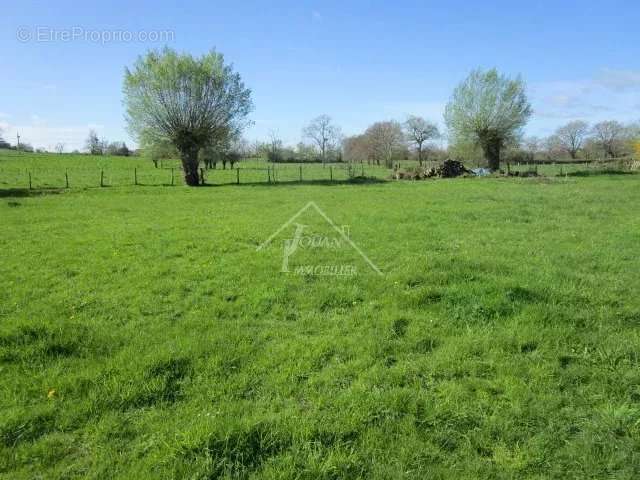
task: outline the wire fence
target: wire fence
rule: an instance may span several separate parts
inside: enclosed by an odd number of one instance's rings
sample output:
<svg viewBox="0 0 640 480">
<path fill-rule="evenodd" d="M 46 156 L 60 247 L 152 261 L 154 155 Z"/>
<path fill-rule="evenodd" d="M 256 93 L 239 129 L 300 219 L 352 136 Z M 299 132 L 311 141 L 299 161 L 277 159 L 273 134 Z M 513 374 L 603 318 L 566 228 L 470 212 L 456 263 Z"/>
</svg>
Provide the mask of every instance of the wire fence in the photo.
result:
<svg viewBox="0 0 640 480">
<path fill-rule="evenodd" d="M 640 161 L 631 157 L 622 157 L 624 158 L 601 159 L 587 161 L 583 160 L 568 162 L 539 161 L 528 163 L 512 163 L 506 164 L 505 169 L 508 173 L 534 173 L 538 175 L 549 176 L 584 175 L 614 173 L 634 172 L 640 170 Z"/>
<path fill-rule="evenodd" d="M 38 166 L 28 166 L 17 168 L 0 166 L 0 188 L 57 189 L 128 186 L 181 186 L 185 184 L 182 168 L 173 166 L 153 167 L 125 167 L 73 168 L 63 169 Z M 346 182 L 359 177 L 373 179 L 389 178 L 390 170 L 382 166 L 361 164 L 332 164 L 328 165 L 314 164 L 302 165 L 283 164 L 265 164 L 261 166 L 248 165 L 231 168 L 201 169 L 201 175 L 207 185 L 225 185 L 330 182 Z"/>
<path fill-rule="evenodd" d="M 26 162 L 22 165 L 0 163 L 0 189 L 63 189 L 130 186 L 185 186 L 183 172 L 179 162 L 168 161 L 156 167 L 146 162 L 137 162 L 133 164 L 101 162 L 101 164 L 78 164 L 62 169 L 59 165 L 37 162 Z M 294 183 L 332 183 L 347 182 L 358 178 L 384 180 L 392 178 L 392 168 L 381 165 L 363 163 L 303 164 L 273 164 L 262 161 L 247 161 L 230 168 L 200 169 L 205 182 L 209 185 L 236 185 Z M 562 162 L 509 163 L 502 166 L 507 173 L 531 173 L 548 176 L 557 176 L 640 171 L 640 161 L 629 158 L 588 161 Z M 408 162 L 401 162 L 396 168 L 411 168 Z"/>
</svg>

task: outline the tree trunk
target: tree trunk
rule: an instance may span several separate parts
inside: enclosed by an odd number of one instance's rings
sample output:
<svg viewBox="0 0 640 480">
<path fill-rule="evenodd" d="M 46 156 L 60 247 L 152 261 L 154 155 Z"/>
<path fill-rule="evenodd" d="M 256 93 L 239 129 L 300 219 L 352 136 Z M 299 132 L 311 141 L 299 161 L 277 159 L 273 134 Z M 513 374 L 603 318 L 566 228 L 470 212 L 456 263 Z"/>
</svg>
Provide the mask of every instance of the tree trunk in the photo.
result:
<svg viewBox="0 0 640 480">
<path fill-rule="evenodd" d="M 496 171 L 500 169 L 500 154 L 501 146 L 499 141 L 492 141 L 486 143 L 483 147 L 483 151 L 486 158 L 488 162 L 488 168 L 493 171 Z"/>
<path fill-rule="evenodd" d="M 419 143 L 418 146 L 418 155 L 419 165 L 421 168 L 423 164 L 422 151 L 422 143 Z"/>
<path fill-rule="evenodd" d="M 198 148 L 191 148 L 181 152 L 181 156 L 184 173 L 185 177 L 185 181 L 188 186 L 196 186 L 200 185 L 200 177 L 198 169 L 199 165 L 198 158 Z"/>
</svg>

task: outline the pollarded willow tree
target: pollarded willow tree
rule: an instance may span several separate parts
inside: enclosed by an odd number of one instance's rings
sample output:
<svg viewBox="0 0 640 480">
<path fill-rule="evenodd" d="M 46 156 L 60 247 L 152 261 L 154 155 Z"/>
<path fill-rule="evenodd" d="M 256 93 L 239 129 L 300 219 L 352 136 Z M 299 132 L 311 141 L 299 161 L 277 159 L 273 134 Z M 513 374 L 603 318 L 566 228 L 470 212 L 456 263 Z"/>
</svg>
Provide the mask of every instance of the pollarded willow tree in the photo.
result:
<svg viewBox="0 0 640 480">
<path fill-rule="evenodd" d="M 517 140 L 532 113 L 532 109 L 526 97 L 524 81 L 519 77 L 512 79 L 498 73 L 495 68 L 485 72 L 479 69 L 472 72 L 455 90 L 445 110 L 445 120 L 453 141 L 472 142 L 481 147 L 490 169 L 498 171 L 500 164 L 500 154 L 503 147 Z"/>
<path fill-rule="evenodd" d="M 232 66 L 225 64 L 223 56 L 213 50 L 198 58 L 188 54 L 180 54 L 168 47 L 160 51 L 151 51 L 137 60 L 132 70 L 126 69 L 124 84 L 124 101 L 127 112 L 126 116 L 130 130 L 135 137 L 148 143 L 170 141 L 180 153 L 187 185 L 196 186 L 200 184 L 198 153 L 201 149 L 239 135 L 240 131 L 248 124 L 247 117 L 252 109 L 251 92 L 243 83 L 239 74 L 233 71 Z"/>
</svg>

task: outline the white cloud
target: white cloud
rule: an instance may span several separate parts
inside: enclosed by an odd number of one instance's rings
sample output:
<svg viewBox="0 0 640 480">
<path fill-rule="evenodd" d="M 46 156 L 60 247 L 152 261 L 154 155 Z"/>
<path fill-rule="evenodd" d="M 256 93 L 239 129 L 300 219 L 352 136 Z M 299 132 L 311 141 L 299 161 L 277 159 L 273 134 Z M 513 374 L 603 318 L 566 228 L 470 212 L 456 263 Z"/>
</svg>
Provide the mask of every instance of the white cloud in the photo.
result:
<svg viewBox="0 0 640 480">
<path fill-rule="evenodd" d="M 593 122 L 608 119 L 618 119 L 622 121 L 628 121 L 636 114 L 631 106 L 636 103 L 640 92 L 640 72 L 622 71 L 607 69 L 603 69 L 590 78 L 568 81 L 557 81 L 534 84 L 530 87 L 531 99 L 534 109 L 533 123 L 538 124 L 547 120 L 559 120 L 552 125 L 557 126 L 561 120 L 582 119 Z M 550 123 L 546 121 L 546 126 L 550 128 Z"/>
<path fill-rule="evenodd" d="M 50 125 L 39 116 L 35 114 L 31 116 L 31 124 L 19 125 L 15 125 L 5 121 L 0 121 L 0 127 L 3 131 L 3 138 L 13 144 L 17 139 L 16 137 L 19 133 L 21 142 L 28 143 L 35 148 L 43 148 L 53 151 L 57 143 L 65 143 L 65 151 L 79 150 L 83 150 L 86 138 L 90 129 L 96 130 L 99 134 L 105 127 L 97 124 L 76 125 L 68 126 L 54 126 Z"/>
<path fill-rule="evenodd" d="M 595 80 L 597 84 L 609 89 L 619 92 L 623 92 L 632 90 L 636 90 L 640 91 L 640 71 L 620 70 L 616 70 L 605 68 L 598 75 Z"/>
</svg>

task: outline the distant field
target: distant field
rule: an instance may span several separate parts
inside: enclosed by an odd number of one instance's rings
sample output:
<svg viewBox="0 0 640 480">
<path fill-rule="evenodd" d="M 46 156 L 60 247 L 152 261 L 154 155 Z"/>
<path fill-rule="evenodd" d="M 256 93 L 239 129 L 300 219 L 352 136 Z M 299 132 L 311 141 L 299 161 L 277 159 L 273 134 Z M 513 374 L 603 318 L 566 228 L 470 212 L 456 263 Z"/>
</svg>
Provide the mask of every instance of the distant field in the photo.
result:
<svg viewBox="0 0 640 480">
<path fill-rule="evenodd" d="M 101 182 L 108 187 L 138 185 L 157 186 L 184 185 L 179 160 L 163 160 L 156 169 L 150 159 L 138 157 L 123 157 L 18 153 L 14 151 L 0 150 L 0 188 L 28 188 L 30 179 L 32 188 L 65 188 L 68 182 L 69 188 L 88 188 L 100 186 Z M 349 178 L 348 165 L 344 163 L 322 165 L 317 163 L 297 164 L 280 163 L 272 165 L 261 159 L 244 159 L 232 168 L 223 169 L 221 164 L 216 165 L 218 169 L 206 171 L 206 182 L 213 185 L 279 182 L 306 182 L 344 181 Z M 564 162 L 553 165 L 511 165 L 511 171 L 523 171 L 535 170 L 542 176 L 563 176 L 567 174 L 586 174 L 621 169 L 621 164 L 615 162 L 586 164 Z M 353 175 L 381 179 L 390 179 L 391 170 L 383 166 L 365 164 L 353 164 Z M 400 161 L 400 168 L 414 168 L 418 165 L 416 161 Z M 474 169 L 477 165 L 472 162 L 466 166 Z M 435 162 L 425 162 L 425 165 L 434 166 Z"/>
<path fill-rule="evenodd" d="M 68 179 L 70 188 L 87 188 L 100 186 L 101 176 L 105 186 L 132 186 L 136 180 L 141 185 L 170 186 L 172 182 L 177 186 L 184 184 L 179 160 L 163 160 L 157 169 L 149 159 L 138 157 L 114 157 L 106 156 L 39 154 L 19 153 L 5 150 L 0 152 L 0 188 L 24 188 L 29 186 L 29 174 L 33 188 L 64 188 Z M 239 179 L 240 183 L 294 182 L 299 181 L 302 174 L 302 181 L 343 181 L 349 178 L 346 163 L 321 165 L 316 163 L 304 164 L 271 164 L 259 159 L 249 159 L 236 163 L 233 170 L 227 164 L 227 169 L 223 169 L 222 164 L 206 172 L 206 181 L 210 184 L 235 184 Z M 356 166 L 354 174 L 378 178 L 387 178 L 391 171 L 383 167 L 365 164 Z M 240 169 L 239 176 L 235 169 Z"/>
<path fill-rule="evenodd" d="M 108 478 L 421 478 L 640 478 L 640 174 L 539 178 L 471 178 L 417 182 L 299 185 L 283 183 L 199 188 L 135 186 L 44 191 L 27 191 L 22 172 L 8 178 L 9 170 L 43 172 L 37 186 L 61 186 L 65 167 L 74 174 L 73 186 L 96 186 L 100 169 L 110 170 L 110 184 L 131 184 L 133 166 L 139 166 L 140 182 L 159 186 L 171 177 L 141 159 L 35 156 L 26 159 L 0 156 L 0 459 L 0 476 L 7 479 Z M 377 275 L 355 251 L 306 251 L 304 261 L 351 261 L 358 267 L 357 275 L 347 277 L 282 274 L 283 240 L 292 237 L 293 226 L 258 253 L 256 248 L 311 200 L 338 226 L 349 225 L 350 237 L 384 275 Z M 336 235 L 324 219 L 311 210 L 297 219 L 318 235 Z"/>
</svg>

